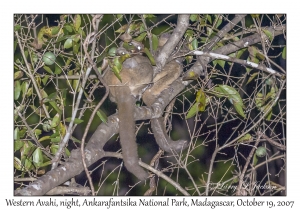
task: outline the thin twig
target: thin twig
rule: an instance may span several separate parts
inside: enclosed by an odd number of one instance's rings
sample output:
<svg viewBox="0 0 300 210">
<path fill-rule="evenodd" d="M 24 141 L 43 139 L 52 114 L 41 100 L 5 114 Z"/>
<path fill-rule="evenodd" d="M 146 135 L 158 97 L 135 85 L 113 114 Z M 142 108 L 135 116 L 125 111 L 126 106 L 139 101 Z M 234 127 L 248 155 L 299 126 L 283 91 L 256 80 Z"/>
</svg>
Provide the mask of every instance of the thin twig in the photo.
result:
<svg viewBox="0 0 300 210">
<path fill-rule="evenodd" d="M 258 137 L 253 148 L 251 150 L 249 154 L 243 169 L 240 176 L 239 177 L 239 183 L 237 188 L 236 195 L 238 196 L 242 195 L 241 192 L 242 187 L 244 179 L 245 173 L 251 160 L 253 157 L 253 155 L 257 148 L 258 143 L 259 145 L 261 135 L 259 134 L 258 133 Z"/>
<path fill-rule="evenodd" d="M 139 160 L 139 165 L 154 173 L 158 176 L 162 178 L 172 185 L 182 193 L 183 195 L 190 196 L 190 194 L 179 185 L 180 184 L 174 181 L 169 177 L 167 176 L 163 173 L 162 172 L 155 169 L 149 165 Z M 110 152 L 106 152 L 106 156 L 110 156 L 122 159 L 122 155 L 120 153 Z"/>
<path fill-rule="evenodd" d="M 92 67 L 97 75 L 98 75 L 98 78 L 106 88 L 106 92 L 104 96 L 94 109 L 90 117 L 86 127 L 82 138 L 81 147 L 81 153 L 84 169 L 88 178 L 93 196 L 95 195 L 95 192 L 92 180 L 88 170 L 87 165 L 85 160 L 86 158 L 84 149 L 85 145 L 85 140 L 90 127 L 96 113 L 107 97 L 109 92 L 108 93 L 108 88 L 106 84 L 104 82 L 93 61 L 96 43 L 96 39 L 94 39 L 92 47 L 91 57 L 87 51 L 87 47 L 89 39 L 86 39 L 84 46 L 83 44 L 84 48 L 85 54 L 88 59 L 90 63 L 90 67 Z M 97 15 L 93 18 L 94 33 L 96 34 L 98 30 L 98 27 L 99 23 L 103 16 Z"/>
<path fill-rule="evenodd" d="M 286 150 L 286 146 L 275 141 L 270 138 L 261 132 L 258 133 L 261 134 L 263 138 L 264 138 L 270 143 L 275 146 L 279 149 L 282 150 Z"/>
</svg>

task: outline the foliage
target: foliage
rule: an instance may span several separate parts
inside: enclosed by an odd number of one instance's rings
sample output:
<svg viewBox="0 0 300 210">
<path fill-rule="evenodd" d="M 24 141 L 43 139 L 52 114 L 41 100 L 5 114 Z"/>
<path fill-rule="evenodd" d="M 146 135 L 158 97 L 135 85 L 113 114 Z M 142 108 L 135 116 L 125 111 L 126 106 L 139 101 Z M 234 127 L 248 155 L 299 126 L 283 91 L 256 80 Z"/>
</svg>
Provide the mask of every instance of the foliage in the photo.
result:
<svg viewBox="0 0 300 210">
<path fill-rule="evenodd" d="M 240 22 L 230 24 L 235 15 L 202 15 L 194 14 L 189 17 L 189 27 L 175 50 L 180 51 L 184 69 L 182 75 L 186 87 L 176 97 L 176 101 L 168 106 L 164 115 L 166 119 L 168 133 L 175 139 L 183 136 L 190 140 L 189 148 L 181 154 L 162 154 L 154 168 L 162 172 L 181 186 L 191 195 L 229 195 L 243 193 L 249 195 L 285 195 L 285 185 L 282 181 L 285 176 L 285 152 L 269 140 L 270 138 L 282 145 L 286 145 L 286 101 L 285 66 L 286 52 L 285 15 L 248 15 Z M 97 131 L 97 125 L 108 123 L 108 116 L 115 113 L 116 106 L 105 98 L 105 86 L 97 76 L 104 73 L 106 58 L 117 77 L 122 67 L 122 61 L 114 54 L 121 43 L 120 36 L 127 32 L 135 41 L 142 42 L 152 55 L 158 47 L 161 34 L 175 32 L 178 15 L 103 15 L 94 32 L 94 15 L 61 15 L 58 20 L 50 15 L 18 15 L 14 19 L 14 151 L 15 187 L 20 188 L 29 183 L 23 178 L 29 177 L 40 178 L 53 167 L 53 160 L 58 157 L 57 164 L 66 161 L 73 150 L 80 147 L 85 137 L 83 130 L 88 129 L 88 137 Z M 137 184 L 135 177 L 126 171 L 121 160 L 112 155 L 97 162 L 93 166 L 91 174 L 97 195 L 143 195 L 149 188 L 149 182 Z M 147 134 L 149 125 L 148 121 L 137 121 L 139 153 L 143 161 L 148 165 L 158 150 L 153 135 Z M 218 185 L 225 184 L 239 186 L 243 183 L 250 186 L 256 183 L 276 183 L 277 188 L 273 190 L 262 190 L 250 187 L 244 191 L 229 192 Z M 177 188 L 166 179 L 155 176 L 157 186 L 154 195 L 181 195 Z M 119 142 L 111 140 L 104 147 L 117 155 L 120 151 Z M 210 59 L 200 72 L 195 72 L 193 66 L 203 58 Z M 258 41 L 247 46 L 245 39 L 258 34 Z M 77 176 L 76 180 L 79 184 L 89 186 L 85 177 Z M 210 52 L 220 55 L 229 55 L 230 59 L 223 59 Z M 228 32 L 222 33 L 228 25 L 233 25 Z M 226 52 L 232 46 L 238 46 L 234 51 Z M 198 51 L 203 51 L 204 55 L 197 55 Z M 99 104 L 100 110 L 94 110 Z M 277 27 L 282 29 L 270 30 Z M 92 116 L 92 123 L 88 123 Z"/>
</svg>

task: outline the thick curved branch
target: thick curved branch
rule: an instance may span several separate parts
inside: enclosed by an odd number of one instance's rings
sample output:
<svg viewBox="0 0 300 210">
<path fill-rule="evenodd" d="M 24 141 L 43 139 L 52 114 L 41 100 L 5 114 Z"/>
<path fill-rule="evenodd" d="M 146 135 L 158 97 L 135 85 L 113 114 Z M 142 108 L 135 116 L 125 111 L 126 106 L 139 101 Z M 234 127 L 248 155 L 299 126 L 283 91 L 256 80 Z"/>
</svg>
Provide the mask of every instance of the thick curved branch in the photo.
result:
<svg viewBox="0 0 300 210">
<path fill-rule="evenodd" d="M 189 143 L 187 140 L 180 140 L 174 141 L 167 135 L 165 127 L 162 116 L 161 118 L 155 118 L 151 120 L 151 127 L 153 131 L 154 136 L 156 140 L 156 141 L 160 148 L 167 152 L 178 152 L 182 151 L 188 147 Z"/>
<path fill-rule="evenodd" d="M 72 150 L 71 155 L 66 163 L 50 171 L 41 177 L 37 180 L 33 182 L 26 187 L 20 190 L 15 190 L 15 195 L 26 195 L 30 196 L 35 195 L 44 195 L 50 190 L 59 185 L 65 182 L 71 178 L 79 174 L 84 170 L 80 149 L 75 149 L 77 150 Z M 103 148 L 107 141 L 115 134 L 119 132 L 119 122 L 118 115 L 114 114 L 108 118 L 107 123 L 100 124 L 90 139 L 86 146 L 85 151 L 85 161 L 87 166 L 89 166 L 105 156 L 105 152 Z M 151 110 L 155 110 L 154 111 L 158 108 L 141 107 L 137 107 L 134 114 L 135 120 L 149 119 L 153 117 L 157 117 L 156 113 Z"/>
</svg>

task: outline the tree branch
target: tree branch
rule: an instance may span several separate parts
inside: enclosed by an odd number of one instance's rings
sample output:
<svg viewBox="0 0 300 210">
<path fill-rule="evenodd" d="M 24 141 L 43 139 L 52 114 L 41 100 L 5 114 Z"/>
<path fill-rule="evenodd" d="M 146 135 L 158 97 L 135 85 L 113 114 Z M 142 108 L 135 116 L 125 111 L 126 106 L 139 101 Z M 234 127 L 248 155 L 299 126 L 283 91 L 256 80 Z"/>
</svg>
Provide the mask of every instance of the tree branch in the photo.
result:
<svg viewBox="0 0 300 210">
<path fill-rule="evenodd" d="M 183 36 L 188 27 L 189 21 L 189 15 L 178 15 L 178 18 L 177 25 L 170 37 L 156 58 L 156 68 L 154 68 L 154 75 L 161 71 L 165 65 L 167 61 Z"/>
</svg>

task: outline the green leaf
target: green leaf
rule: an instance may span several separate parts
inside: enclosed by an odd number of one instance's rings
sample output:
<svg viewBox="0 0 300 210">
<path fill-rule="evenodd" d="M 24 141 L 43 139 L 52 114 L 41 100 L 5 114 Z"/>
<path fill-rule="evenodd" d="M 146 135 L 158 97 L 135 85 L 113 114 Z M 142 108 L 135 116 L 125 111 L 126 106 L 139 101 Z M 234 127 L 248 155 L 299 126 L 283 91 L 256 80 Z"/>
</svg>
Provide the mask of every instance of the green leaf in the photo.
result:
<svg viewBox="0 0 300 210">
<path fill-rule="evenodd" d="M 24 74 L 23 71 L 18 71 L 14 73 L 14 80 L 17 80 L 23 77 Z"/>
<path fill-rule="evenodd" d="M 207 30 L 208 34 L 207 32 L 209 38 L 213 36 L 213 32 L 214 32 L 212 28 L 208 27 L 207 26 Z"/>
<path fill-rule="evenodd" d="M 41 136 L 42 131 L 39 129 L 35 129 L 34 132 L 37 137 L 39 137 L 40 134 Z"/>
<path fill-rule="evenodd" d="M 33 89 L 34 88 L 30 87 L 27 92 L 26 96 L 29 97 L 32 95 Z"/>
<path fill-rule="evenodd" d="M 14 41 L 14 53 L 18 45 L 18 42 L 16 41 Z"/>
<path fill-rule="evenodd" d="M 79 42 L 81 38 L 80 34 L 74 34 L 76 35 L 72 35 L 71 38 L 72 38 L 74 42 L 78 43 Z M 74 46 L 74 43 L 73 44 Z"/>
<path fill-rule="evenodd" d="M 55 43 L 58 43 L 66 39 L 72 38 L 71 37 L 71 35 L 65 35 L 57 39 Z"/>
<path fill-rule="evenodd" d="M 42 137 L 37 141 L 41 142 L 47 140 L 51 139 L 50 138 L 50 136 L 44 136 Z"/>
<path fill-rule="evenodd" d="M 189 71 L 183 78 L 185 80 L 198 80 L 196 79 L 200 76 L 198 74 L 193 71 Z"/>
<path fill-rule="evenodd" d="M 271 103 L 269 103 L 264 106 L 262 107 L 261 108 L 260 110 L 264 113 L 266 113 L 268 110 L 267 116 L 266 114 L 266 118 L 269 118 L 270 120 L 271 116 L 269 116 L 271 112 L 272 115 L 272 108 Z"/>
<path fill-rule="evenodd" d="M 122 68 L 122 61 L 118 58 L 120 57 L 115 57 L 113 60 L 113 64 L 111 64 L 115 67 L 116 67 L 115 71 L 116 69 L 119 74 Z"/>
<path fill-rule="evenodd" d="M 218 60 L 215 60 L 217 64 L 219 64 L 224 70 L 225 63 L 225 61 L 223 60 L 216 59 Z"/>
<path fill-rule="evenodd" d="M 122 26 L 117 30 L 114 32 L 118 33 L 124 33 L 128 26 L 127 24 L 126 24 Z"/>
<path fill-rule="evenodd" d="M 23 147 L 24 143 L 25 142 L 21 140 L 17 140 L 15 141 L 14 142 L 14 152 L 18 151 L 19 150 Z"/>
<path fill-rule="evenodd" d="M 81 16 L 77 14 L 76 16 L 75 14 L 74 23 L 74 27 L 75 31 L 78 31 L 80 27 L 81 23 Z"/>
<path fill-rule="evenodd" d="M 66 40 L 64 44 L 64 48 L 67 49 L 71 48 L 73 45 L 73 40 L 74 39 L 70 38 Z"/>
<path fill-rule="evenodd" d="M 48 95 L 43 88 L 42 90 L 41 88 L 40 92 L 43 99 L 48 97 Z"/>
<path fill-rule="evenodd" d="M 147 34 L 148 33 L 144 32 L 142 33 L 137 37 L 133 39 L 138 42 L 142 42 Z"/>
<path fill-rule="evenodd" d="M 19 129 L 17 126 L 14 131 L 14 140 L 20 140 Z"/>
<path fill-rule="evenodd" d="M 49 75 L 44 75 L 44 78 L 42 80 L 43 85 L 45 86 L 47 84 L 49 77 Z"/>
<path fill-rule="evenodd" d="M 158 38 L 155 34 L 152 34 L 152 46 L 153 50 L 156 50 L 158 46 L 159 39 Z"/>
<path fill-rule="evenodd" d="M 20 81 L 16 81 L 15 83 L 14 81 L 14 100 L 18 100 L 19 97 L 21 92 L 21 88 Z"/>
<path fill-rule="evenodd" d="M 21 86 L 22 95 L 23 99 L 26 95 L 27 91 L 29 87 L 29 82 L 28 81 L 24 81 Z"/>
<path fill-rule="evenodd" d="M 258 157 L 257 159 L 256 153 L 253 157 L 253 161 L 252 164 L 254 167 L 257 163 L 258 161 Z"/>
<path fill-rule="evenodd" d="M 262 30 L 267 36 L 270 41 L 274 40 L 273 39 L 273 35 L 272 32 L 266 29 L 262 29 Z"/>
<path fill-rule="evenodd" d="M 82 28 L 79 28 L 78 33 L 79 35 L 80 33 L 80 35 L 84 40 L 86 37 L 86 35 Z"/>
<path fill-rule="evenodd" d="M 265 102 L 264 101 L 264 97 L 262 93 L 258 92 L 256 95 L 255 100 L 256 107 L 260 109 L 264 104 Z"/>
<path fill-rule="evenodd" d="M 141 26 L 143 25 L 142 22 L 138 22 L 136 23 L 135 21 L 133 24 L 132 22 L 129 26 L 128 33 L 129 33 L 133 31 L 137 31 L 135 30 L 140 29 Z M 141 30 L 138 30 L 139 31 Z"/>
<path fill-rule="evenodd" d="M 45 167 L 52 164 L 52 161 L 47 161 L 42 164 L 41 165 L 40 167 Z"/>
<path fill-rule="evenodd" d="M 27 129 L 28 128 L 24 127 L 20 130 L 19 134 L 20 136 L 20 138 L 24 138 L 25 136 L 26 133 L 27 135 Z"/>
<path fill-rule="evenodd" d="M 248 133 L 246 134 L 237 141 L 239 142 L 248 141 L 252 139 L 252 138 L 251 134 Z"/>
<path fill-rule="evenodd" d="M 193 41 L 191 43 L 193 50 L 197 50 L 198 48 L 198 43 L 197 39 L 193 39 Z"/>
<path fill-rule="evenodd" d="M 185 32 L 185 36 L 187 36 L 192 37 L 194 33 L 194 31 L 189 29 Z"/>
<path fill-rule="evenodd" d="M 80 44 L 75 42 L 73 42 L 73 54 L 76 54 L 74 55 L 78 54 L 80 48 Z"/>
<path fill-rule="evenodd" d="M 21 161 L 21 160 L 16 157 L 14 157 L 14 168 L 15 168 L 20 171 L 23 171 L 23 167 Z"/>
<path fill-rule="evenodd" d="M 259 51 L 258 51 L 256 55 L 257 58 L 263 61 L 264 59 L 265 61 L 265 55 Z"/>
<path fill-rule="evenodd" d="M 155 15 L 151 14 L 146 14 L 142 16 L 146 19 L 149 18 L 152 18 L 157 17 Z"/>
<path fill-rule="evenodd" d="M 75 124 L 79 124 L 85 121 L 77 118 L 75 118 L 74 121 Z M 69 117 L 70 118 L 66 118 L 65 121 L 67 122 L 71 122 L 71 118 Z"/>
<path fill-rule="evenodd" d="M 56 138 L 51 138 L 51 142 L 55 143 L 59 143 L 61 141 L 61 137 L 54 137 Z"/>
<path fill-rule="evenodd" d="M 19 118 L 18 112 L 20 112 L 20 114 L 23 110 L 25 106 L 21 105 L 17 107 L 14 109 L 14 120 L 17 120 L 18 116 Z"/>
<path fill-rule="evenodd" d="M 250 73 L 251 72 L 252 68 L 247 67 L 245 68 L 247 73 Z M 247 58 L 247 60 L 248 60 L 248 59 Z"/>
<path fill-rule="evenodd" d="M 19 31 L 21 28 L 21 26 L 17 24 L 14 26 L 14 31 Z"/>
<path fill-rule="evenodd" d="M 237 50 L 236 57 L 236 58 L 240 58 L 247 49 L 248 48 L 244 48 L 242 49 L 238 51 Z"/>
<path fill-rule="evenodd" d="M 55 69 L 54 74 L 60 74 L 62 71 L 61 67 L 56 63 L 55 65 Z"/>
<path fill-rule="evenodd" d="M 51 33 L 53 37 L 54 36 L 58 34 L 60 30 L 60 27 L 59 26 L 54 26 L 56 27 L 52 27 Z"/>
<path fill-rule="evenodd" d="M 66 35 L 68 31 L 70 34 L 73 30 L 73 27 L 69 24 L 65 24 L 63 28 L 65 32 Z"/>
<path fill-rule="evenodd" d="M 44 102 L 46 102 L 55 101 L 55 100 L 57 97 L 58 92 L 54 92 L 52 93 L 46 97 L 44 98 Z"/>
<path fill-rule="evenodd" d="M 51 128 L 53 128 L 57 127 L 60 121 L 60 114 L 57 113 L 53 118 L 51 124 Z"/>
<path fill-rule="evenodd" d="M 247 118 L 246 117 L 244 113 L 242 105 L 243 107 L 243 103 L 241 106 L 241 104 L 234 101 L 233 104 L 235 108 L 235 109 L 239 115 L 240 114 L 243 118 Z"/>
<path fill-rule="evenodd" d="M 282 58 L 285 59 L 286 59 L 286 45 L 283 49 L 282 54 Z"/>
<path fill-rule="evenodd" d="M 197 101 L 196 104 L 195 102 L 189 110 L 187 116 L 186 114 L 186 119 L 188 119 L 194 117 L 198 112 L 199 108 L 198 107 L 199 103 Z"/>
<path fill-rule="evenodd" d="M 194 22 L 197 20 L 198 15 L 197 14 L 194 14 L 190 15 L 190 19 L 193 23 Z"/>
<path fill-rule="evenodd" d="M 101 121 L 105 123 L 107 122 L 107 117 L 105 113 L 104 113 L 100 108 L 98 112 L 97 110 L 97 114 Z"/>
<path fill-rule="evenodd" d="M 24 142 L 24 144 L 21 150 L 20 149 L 21 155 L 21 161 L 23 165 L 24 163 L 26 158 L 31 156 L 31 155 L 36 148 L 36 146 L 34 146 L 31 142 L 27 141 L 28 142 Z"/>
<path fill-rule="evenodd" d="M 74 137 L 71 138 L 73 142 L 80 143 L 81 143 L 81 140 L 79 140 Z"/>
<path fill-rule="evenodd" d="M 196 101 L 198 104 L 198 111 L 204 111 L 206 106 L 206 96 L 204 92 L 203 93 L 202 89 L 201 89 L 197 91 L 196 97 Z"/>
<path fill-rule="evenodd" d="M 50 101 L 49 103 L 55 110 L 59 115 L 60 113 L 61 115 L 62 111 L 57 105 L 55 101 Z"/>
<path fill-rule="evenodd" d="M 34 152 L 32 156 L 33 157 L 33 161 L 34 165 L 38 168 L 42 165 L 43 161 L 43 156 L 42 152 L 40 148 L 37 148 Z"/>
<path fill-rule="evenodd" d="M 144 52 L 148 57 L 151 63 L 151 65 L 155 66 L 156 64 L 156 62 L 154 58 L 148 49 L 149 48 L 144 48 Z"/>
<path fill-rule="evenodd" d="M 65 153 L 68 158 L 70 155 L 70 150 L 69 152 L 68 148 L 65 148 Z"/>
<path fill-rule="evenodd" d="M 108 51 L 108 56 L 113 57 L 117 54 L 116 53 L 117 48 L 115 47 L 111 47 Z"/>
<path fill-rule="evenodd" d="M 117 19 L 118 17 L 119 21 L 122 21 L 123 19 L 123 15 L 121 14 L 117 14 Z"/>
<path fill-rule="evenodd" d="M 53 153 L 55 155 L 57 152 L 59 148 L 59 145 L 53 144 L 52 144 L 50 148 L 51 153 Z M 66 155 L 69 156 L 70 156 L 70 153 L 68 149 L 66 147 L 65 149 Z"/>
<path fill-rule="evenodd" d="M 51 153 L 55 155 L 57 153 L 59 146 L 59 145 L 52 144 L 50 148 Z"/>
<path fill-rule="evenodd" d="M 271 97 L 271 99 L 275 99 L 277 92 L 277 88 L 276 90 L 273 86 L 270 91 L 270 93 L 269 91 L 265 98 L 265 101 L 269 100 Z"/>
<path fill-rule="evenodd" d="M 219 85 L 215 87 L 213 92 L 210 92 L 218 97 L 227 97 L 229 101 L 233 104 L 238 114 L 245 118 L 246 117 L 243 111 L 244 106 L 243 101 L 238 92 L 233 88 L 229 86 L 225 85 Z"/>
<path fill-rule="evenodd" d="M 251 14 L 251 17 L 254 18 L 259 18 L 259 14 Z"/>
<path fill-rule="evenodd" d="M 222 16 L 219 16 L 218 20 L 216 24 L 215 28 L 218 28 L 221 24 L 223 20 Z M 235 41 L 237 41 L 236 39 Z"/>
<path fill-rule="evenodd" d="M 37 54 L 35 52 L 31 52 L 30 54 L 33 65 L 36 65 L 39 60 L 39 58 Z"/>
<path fill-rule="evenodd" d="M 212 22 L 211 15 L 206 15 L 206 17 L 209 23 L 212 24 Z"/>
<path fill-rule="evenodd" d="M 54 74 L 50 67 L 48 66 L 43 66 L 44 70 L 50 74 L 53 75 Z"/>
<path fill-rule="evenodd" d="M 229 99 L 233 99 L 235 101 L 240 104 L 243 104 L 242 98 L 240 96 L 238 92 L 234 88 L 227 85 L 219 85 L 220 88 L 222 88 L 224 93 L 226 93 L 226 95 L 227 95 Z"/>
<path fill-rule="evenodd" d="M 25 160 L 25 165 L 24 163 L 25 169 L 25 171 L 29 171 L 33 169 L 34 168 L 31 160 L 27 158 Z"/>
<path fill-rule="evenodd" d="M 253 73 L 248 80 L 246 84 L 249 84 L 253 79 L 257 77 L 258 73 L 258 72 L 254 73 Z"/>
<path fill-rule="evenodd" d="M 55 132 L 57 133 L 53 133 L 50 137 L 51 138 L 59 137 L 60 136 L 59 132 Z"/>
<path fill-rule="evenodd" d="M 269 121 L 271 120 L 272 114 L 272 108 L 271 110 L 266 116 L 266 120 Z"/>
</svg>

